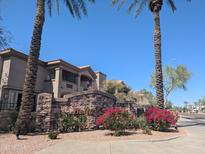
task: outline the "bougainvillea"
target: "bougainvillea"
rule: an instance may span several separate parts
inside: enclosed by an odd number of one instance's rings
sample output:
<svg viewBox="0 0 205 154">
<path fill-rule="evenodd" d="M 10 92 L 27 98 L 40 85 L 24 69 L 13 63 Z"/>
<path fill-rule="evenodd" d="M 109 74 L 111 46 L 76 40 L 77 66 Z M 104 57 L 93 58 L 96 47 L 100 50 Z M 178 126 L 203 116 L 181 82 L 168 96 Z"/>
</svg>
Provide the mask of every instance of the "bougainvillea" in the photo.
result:
<svg viewBox="0 0 205 154">
<path fill-rule="evenodd" d="M 146 111 L 144 115 L 145 115 L 147 122 L 151 127 L 154 130 L 160 131 L 164 131 L 171 127 L 171 126 L 175 126 L 178 119 L 178 114 L 170 110 L 164 109 L 160 109 L 155 107 L 151 107 L 153 108 L 150 108 Z"/>
<path fill-rule="evenodd" d="M 96 123 L 97 126 L 102 125 L 106 119 L 108 117 L 114 113 L 124 112 L 123 111 L 125 110 L 118 108 L 107 108 L 109 109 L 105 110 L 104 114 L 97 118 Z"/>
<path fill-rule="evenodd" d="M 114 131 L 114 135 L 118 136 L 123 134 L 125 133 L 125 129 L 127 129 L 132 125 L 133 117 L 131 113 L 126 110 L 125 110 L 118 108 L 108 108 L 103 115 L 97 118 L 96 123 L 96 125 L 103 125 L 104 128 L 107 129 Z"/>
</svg>

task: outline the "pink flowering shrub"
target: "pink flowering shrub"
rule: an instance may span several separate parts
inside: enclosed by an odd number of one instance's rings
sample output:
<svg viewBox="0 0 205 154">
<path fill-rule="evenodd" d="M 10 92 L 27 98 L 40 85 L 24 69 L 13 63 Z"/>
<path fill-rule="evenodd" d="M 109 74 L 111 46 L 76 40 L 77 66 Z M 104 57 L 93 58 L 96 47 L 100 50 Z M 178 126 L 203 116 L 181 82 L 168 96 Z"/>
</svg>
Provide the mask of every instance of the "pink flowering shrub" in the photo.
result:
<svg viewBox="0 0 205 154">
<path fill-rule="evenodd" d="M 103 124 L 106 119 L 106 118 L 115 113 L 121 112 L 125 111 L 119 108 L 107 108 L 109 109 L 105 110 L 104 114 L 97 118 L 96 123 L 97 126 L 102 125 L 103 125 Z"/>
<path fill-rule="evenodd" d="M 128 111 L 118 108 L 108 108 L 104 113 L 104 114 L 97 118 L 96 123 L 96 125 L 103 125 L 105 129 L 108 129 L 116 132 L 113 134 L 117 136 L 124 134 L 126 128 L 127 130 L 132 123 L 133 119 L 132 113 L 131 115 Z"/>
<path fill-rule="evenodd" d="M 151 107 L 153 108 L 150 108 L 146 111 L 144 115 L 145 115 L 148 125 L 154 130 L 160 131 L 164 131 L 171 127 L 171 126 L 175 126 L 179 116 L 178 115 L 178 114 L 170 110 L 157 108 L 155 107 Z"/>
</svg>

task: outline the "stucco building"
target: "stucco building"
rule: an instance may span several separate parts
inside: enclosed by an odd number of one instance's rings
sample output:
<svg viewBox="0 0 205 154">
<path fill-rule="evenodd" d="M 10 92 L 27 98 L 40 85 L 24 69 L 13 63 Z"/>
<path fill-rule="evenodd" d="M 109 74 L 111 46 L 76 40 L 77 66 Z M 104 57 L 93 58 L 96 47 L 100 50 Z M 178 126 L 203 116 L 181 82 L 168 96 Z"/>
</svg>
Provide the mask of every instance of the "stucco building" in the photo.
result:
<svg viewBox="0 0 205 154">
<path fill-rule="evenodd" d="M 104 82 L 106 79 L 106 75 L 100 72 L 94 72 L 90 66 L 86 66 L 78 67 L 71 64 L 61 59 L 56 60 L 48 61 L 47 62 L 40 60 L 38 62 L 38 68 L 35 92 L 35 96 L 40 93 L 45 92 L 49 93 L 53 93 L 54 97 L 57 98 L 63 97 L 66 93 L 67 94 L 78 92 L 86 91 L 90 89 L 94 89 L 102 91 L 104 90 Z M 25 75 L 26 66 L 26 62 L 28 57 L 26 54 L 19 52 L 11 48 L 9 48 L 0 52 L 0 110 L 9 109 L 14 109 L 20 106 Z M 35 97 L 34 98 L 35 103 Z"/>
</svg>

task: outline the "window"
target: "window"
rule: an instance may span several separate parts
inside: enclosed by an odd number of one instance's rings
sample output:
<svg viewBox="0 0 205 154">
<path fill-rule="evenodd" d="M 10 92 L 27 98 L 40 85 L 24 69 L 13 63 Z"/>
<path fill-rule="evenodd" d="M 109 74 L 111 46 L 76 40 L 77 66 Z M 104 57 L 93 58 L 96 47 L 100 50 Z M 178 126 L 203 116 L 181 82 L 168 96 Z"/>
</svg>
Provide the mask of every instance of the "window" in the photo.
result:
<svg viewBox="0 0 205 154">
<path fill-rule="evenodd" d="M 62 72 L 62 80 L 71 82 L 76 84 L 77 82 L 77 80 L 78 74 L 75 74 L 71 72 L 64 70 Z"/>
<path fill-rule="evenodd" d="M 66 88 L 68 88 L 72 89 L 74 87 L 70 84 L 66 84 Z"/>
<path fill-rule="evenodd" d="M 17 101 L 16 110 L 19 111 L 21 105 L 22 93 L 19 93 L 17 99 Z"/>
<path fill-rule="evenodd" d="M 55 70 L 53 69 L 54 70 L 49 70 L 48 76 L 48 80 L 56 79 L 55 78 Z"/>
</svg>

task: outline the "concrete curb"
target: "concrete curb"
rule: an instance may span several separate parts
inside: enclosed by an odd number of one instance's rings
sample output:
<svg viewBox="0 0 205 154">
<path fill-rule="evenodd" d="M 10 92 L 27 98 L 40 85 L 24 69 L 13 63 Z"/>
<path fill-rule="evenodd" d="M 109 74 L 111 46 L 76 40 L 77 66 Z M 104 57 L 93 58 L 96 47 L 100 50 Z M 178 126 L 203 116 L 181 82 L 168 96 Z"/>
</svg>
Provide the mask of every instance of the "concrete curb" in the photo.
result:
<svg viewBox="0 0 205 154">
<path fill-rule="evenodd" d="M 126 141 L 139 142 L 161 142 L 168 141 L 180 138 L 186 136 L 184 135 L 178 135 L 180 136 L 168 137 L 170 138 L 157 139 L 143 140 L 124 140 Z"/>
<path fill-rule="evenodd" d="M 159 139 L 153 139 L 139 140 L 122 140 L 108 141 L 101 141 L 99 142 L 104 142 L 105 144 L 105 142 L 109 143 L 124 142 L 136 142 L 141 143 L 139 142 L 144 143 L 148 142 L 146 143 L 155 142 L 162 142 L 174 140 L 179 138 L 187 136 L 189 134 L 185 134 L 183 135 L 178 135 L 170 137 Z M 73 142 L 77 141 L 75 142 L 97 142 L 95 141 L 90 141 L 76 140 L 66 140 L 62 142 L 68 141 Z"/>
<path fill-rule="evenodd" d="M 187 136 L 185 135 L 177 135 L 179 136 L 175 136 L 161 139 L 154 139 L 140 140 L 125 140 L 111 141 L 107 141 L 111 143 L 118 142 L 139 142 L 137 143 L 142 142 L 143 143 L 148 142 L 146 143 L 153 142 L 163 142 L 172 140 L 176 139 Z"/>
</svg>

